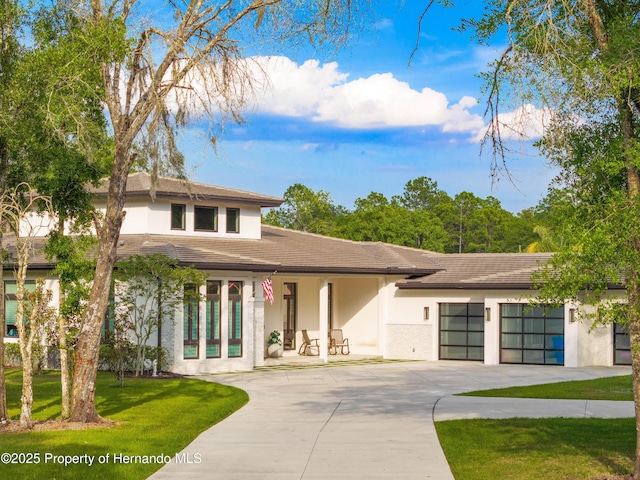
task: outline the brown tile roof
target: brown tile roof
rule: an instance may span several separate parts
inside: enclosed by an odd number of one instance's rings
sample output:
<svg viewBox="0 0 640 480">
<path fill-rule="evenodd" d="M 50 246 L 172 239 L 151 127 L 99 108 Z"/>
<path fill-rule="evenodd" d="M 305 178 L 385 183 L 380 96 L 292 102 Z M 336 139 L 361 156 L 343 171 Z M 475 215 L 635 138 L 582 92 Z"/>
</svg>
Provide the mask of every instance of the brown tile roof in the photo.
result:
<svg viewBox="0 0 640 480">
<path fill-rule="evenodd" d="M 402 289 L 527 289 L 532 288 L 531 274 L 549 259 L 553 255 L 549 253 L 540 253 L 536 254 L 524 253 L 503 254 L 499 253 L 489 253 L 485 254 L 436 254 L 431 256 L 431 259 L 443 268 L 435 274 L 419 278 L 402 280 L 395 285 Z"/>
<path fill-rule="evenodd" d="M 179 259 L 182 264 L 190 264 L 202 269 L 218 269 L 265 272 L 330 273 L 390 274 L 407 275 L 426 275 L 441 269 L 429 259 L 431 252 L 381 243 L 356 242 L 263 225 L 261 239 L 188 237 L 172 235 L 121 235 L 118 250 L 119 257 L 137 253 L 163 253 Z"/>
<path fill-rule="evenodd" d="M 129 175 L 127 182 L 127 198 L 143 197 L 147 199 L 164 198 L 180 200 L 184 201 L 190 199 L 205 201 L 227 201 L 240 204 L 256 205 L 262 207 L 278 207 L 284 202 L 281 198 L 240 190 L 222 187 L 167 177 L 159 177 L 154 185 L 150 174 L 143 172 L 139 172 Z M 105 196 L 108 188 L 108 179 L 103 179 L 99 186 L 89 188 L 96 196 Z"/>
<path fill-rule="evenodd" d="M 48 261 L 43 253 L 43 249 L 48 239 L 47 237 L 36 237 L 33 241 L 32 246 L 30 250 L 29 269 L 37 270 L 44 269 L 49 270 L 53 268 L 53 263 Z M 16 266 L 17 256 L 15 238 L 13 234 L 9 233 L 4 233 L 3 238 L 3 243 L 2 247 L 7 251 L 8 259 L 5 263 L 5 274 L 7 270 L 11 270 Z"/>
<path fill-rule="evenodd" d="M 531 273 L 550 258 L 551 254 L 441 254 L 417 249 L 381 243 L 357 242 L 262 225 L 262 239 L 216 238 L 170 235 L 121 235 L 118 247 L 118 256 L 122 258 L 134 254 L 164 254 L 177 259 L 184 265 L 193 265 L 201 269 L 271 273 L 276 270 L 281 273 L 338 274 L 393 274 L 408 277 L 395 283 L 401 289 L 528 289 L 533 286 L 530 277 Z M 40 238 L 36 241 L 30 269 L 49 269 L 53 266 L 43 256 L 41 248 L 46 239 Z M 13 236 L 5 233 L 4 239 L 5 247 L 11 253 L 15 252 Z"/>
</svg>

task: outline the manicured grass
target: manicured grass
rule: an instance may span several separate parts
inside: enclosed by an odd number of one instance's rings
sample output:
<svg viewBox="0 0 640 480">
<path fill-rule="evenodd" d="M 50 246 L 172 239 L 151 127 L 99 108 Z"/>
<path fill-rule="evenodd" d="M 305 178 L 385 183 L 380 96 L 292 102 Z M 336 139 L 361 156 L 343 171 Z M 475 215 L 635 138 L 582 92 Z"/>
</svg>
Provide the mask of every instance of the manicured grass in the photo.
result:
<svg viewBox="0 0 640 480">
<path fill-rule="evenodd" d="M 613 400 L 624 401 L 633 401 L 632 380 L 630 375 L 594 379 L 592 380 L 563 382 L 522 387 L 516 387 L 476 391 L 460 394 L 468 396 L 526 398 L 557 399 Z"/>
<path fill-rule="evenodd" d="M 459 420 L 436 422 L 436 429 L 444 452 L 456 480 L 474 480 L 515 479 L 520 480 L 563 479 L 585 480 L 612 474 L 627 474 L 633 471 L 633 462 L 635 443 L 635 419 L 520 419 L 502 420 Z"/>
<path fill-rule="evenodd" d="M 530 419 L 517 418 L 501 420 L 486 420 L 482 419 L 436 422 L 436 428 L 443 449 L 456 480 L 505 479 L 531 480 L 546 479 L 590 479 L 612 474 L 617 475 L 627 474 L 632 471 L 635 445 L 635 419 L 568 419 L 564 418 Z M 577 381 L 471 392 L 463 395 L 496 397 L 581 399 L 598 400 L 633 400 L 631 375 L 581 381 Z"/>
<path fill-rule="evenodd" d="M 101 416 L 119 423 L 113 427 L 82 430 L 44 431 L 15 434 L 0 434 L 0 453 L 39 453 L 39 464 L 1 464 L 0 477 L 21 479 L 66 478 L 101 479 L 145 479 L 163 464 L 124 463 L 123 459 L 116 461 L 113 455 L 140 456 L 149 461 L 151 456 L 168 455 L 171 459 L 200 433 L 234 412 L 248 401 L 247 393 L 235 388 L 193 379 L 172 379 L 126 378 L 125 388 L 117 388 L 117 382 L 111 374 L 100 373 L 97 380 L 96 407 Z M 59 375 L 55 372 L 48 372 L 34 378 L 34 402 L 33 415 L 35 420 L 57 419 L 60 414 Z M 9 415 L 13 418 L 18 419 L 20 406 L 21 370 L 12 370 L 7 373 Z M 79 464 L 66 466 L 49 459 L 45 461 L 47 454 L 72 456 L 89 455 L 95 458 L 93 465 Z M 100 465 L 98 458 L 109 454 L 109 460 Z M 200 452 L 203 458 L 216 452 Z"/>
</svg>

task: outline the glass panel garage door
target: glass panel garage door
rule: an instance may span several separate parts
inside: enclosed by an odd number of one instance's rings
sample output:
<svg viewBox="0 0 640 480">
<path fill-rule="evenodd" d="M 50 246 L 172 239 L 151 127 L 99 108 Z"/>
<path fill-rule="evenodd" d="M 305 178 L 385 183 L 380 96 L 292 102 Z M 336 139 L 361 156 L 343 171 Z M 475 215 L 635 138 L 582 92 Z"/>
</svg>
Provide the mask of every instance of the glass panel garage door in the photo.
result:
<svg viewBox="0 0 640 480">
<path fill-rule="evenodd" d="M 630 338 L 627 330 L 620 324 L 614 322 L 614 365 L 631 365 L 631 355 Z"/>
<path fill-rule="evenodd" d="M 459 360 L 471 360 L 484 361 L 484 319 L 483 314 L 484 304 L 480 303 L 442 303 L 440 307 L 440 359 Z"/>
<path fill-rule="evenodd" d="M 564 308 L 538 307 L 533 307 L 526 304 L 501 304 L 501 363 L 564 365 Z"/>
</svg>

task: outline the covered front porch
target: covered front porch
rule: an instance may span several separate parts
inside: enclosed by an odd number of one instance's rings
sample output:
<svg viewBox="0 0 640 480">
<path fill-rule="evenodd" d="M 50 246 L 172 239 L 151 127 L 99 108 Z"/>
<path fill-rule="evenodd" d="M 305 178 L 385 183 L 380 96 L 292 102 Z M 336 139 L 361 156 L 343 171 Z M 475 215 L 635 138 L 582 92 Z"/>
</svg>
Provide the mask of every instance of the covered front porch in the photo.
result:
<svg viewBox="0 0 640 480">
<path fill-rule="evenodd" d="M 322 276 L 307 274 L 293 275 L 277 275 L 272 278 L 274 303 L 264 302 L 264 365 L 326 363 L 349 359 L 372 358 L 382 358 L 384 350 L 384 327 L 387 313 L 385 291 L 393 287 L 397 277 L 376 275 L 344 276 L 337 275 Z M 340 354 L 330 355 L 329 332 L 333 329 L 340 330 L 349 343 L 349 355 Z M 267 358 L 266 340 L 273 330 L 280 332 L 284 350 L 283 356 L 277 359 Z M 304 342 L 303 331 L 314 341 L 313 355 L 300 355 L 300 349 Z"/>
</svg>

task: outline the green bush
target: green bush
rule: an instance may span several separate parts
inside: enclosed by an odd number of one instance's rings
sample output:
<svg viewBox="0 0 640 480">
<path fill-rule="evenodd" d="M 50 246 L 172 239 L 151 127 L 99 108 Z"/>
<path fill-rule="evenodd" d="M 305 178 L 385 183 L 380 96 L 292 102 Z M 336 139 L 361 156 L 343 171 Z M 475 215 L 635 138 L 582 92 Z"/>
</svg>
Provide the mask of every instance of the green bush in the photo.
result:
<svg viewBox="0 0 640 480">
<path fill-rule="evenodd" d="M 5 343 L 4 348 L 5 346 L 5 365 L 9 367 L 14 367 L 22 365 L 20 349 L 19 344 L 15 343 Z"/>
<path fill-rule="evenodd" d="M 124 379 L 126 375 L 133 374 L 136 370 L 136 358 L 137 346 L 128 340 L 124 341 L 115 341 L 113 335 L 106 334 L 103 339 L 100 349 L 99 365 L 100 369 L 113 373 L 119 381 L 121 387 L 124 386 Z M 169 358 L 169 353 L 167 349 L 159 346 L 153 347 L 147 346 L 145 350 L 145 358 L 151 361 L 158 360 L 156 371 L 159 372 L 166 366 Z M 152 371 L 152 367 L 147 370 Z"/>
</svg>

